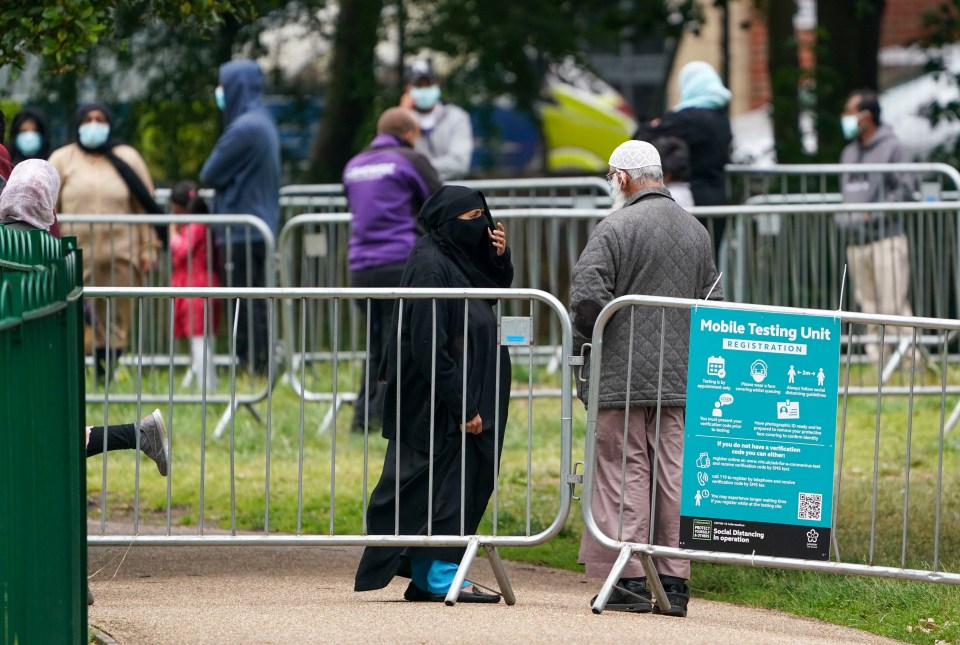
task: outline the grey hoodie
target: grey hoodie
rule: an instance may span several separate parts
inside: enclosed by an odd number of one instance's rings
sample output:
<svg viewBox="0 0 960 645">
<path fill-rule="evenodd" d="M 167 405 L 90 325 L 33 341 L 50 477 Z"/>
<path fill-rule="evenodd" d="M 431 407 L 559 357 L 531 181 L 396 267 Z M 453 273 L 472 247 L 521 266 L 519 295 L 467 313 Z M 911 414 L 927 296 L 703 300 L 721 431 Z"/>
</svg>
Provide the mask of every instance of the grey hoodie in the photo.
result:
<svg viewBox="0 0 960 645">
<path fill-rule="evenodd" d="M 415 149 L 428 158 L 442 180 L 447 181 L 464 177 L 469 173 L 473 149 L 473 137 L 471 121 L 468 113 L 457 105 L 438 103 L 429 116 L 416 113 L 421 126 L 422 132 L 415 145 Z"/>
<path fill-rule="evenodd" d="M 841 178 L 844 203 L 874 203 L 912 201 L 917 179 L 914 175 L 899 173 L 846 173 Z M 880 125 L 867 145 L 862 145 L 856 138 L 843 149 L 840 161 L 844 164 L 865 164 L 906 163 L 910 161 L 896 136 L 888 126 Z M 849 244 L 864 244 L 904 233 L 900 216 L 880 213 L 839 213 L 834 217 L 839 227 L 847 232 Z"/>
</svg>

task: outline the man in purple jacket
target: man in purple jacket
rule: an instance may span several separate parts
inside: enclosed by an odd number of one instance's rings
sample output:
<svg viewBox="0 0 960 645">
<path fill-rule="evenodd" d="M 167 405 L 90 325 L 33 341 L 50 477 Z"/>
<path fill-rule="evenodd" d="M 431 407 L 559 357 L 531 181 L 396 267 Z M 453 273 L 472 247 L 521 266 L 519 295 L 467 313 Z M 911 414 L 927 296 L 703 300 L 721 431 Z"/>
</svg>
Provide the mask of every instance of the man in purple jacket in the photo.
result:
<svg viewBox="0 0 960 645">
<path fill-rule="evenodd" d="M 399 286 L 407 258 L 420 234 L 417 229 L 417 216 L 424 201 L 442 185 L 437 173 L 425 156 L 415 151 L 413 147 L 420 134 L 416 117 L 407 109 L 395 107 L 386 110 L 378 120 L 376 137 L 368 147 L 350 160 L 343 171 L 343 185 L 352 215 L 352 227 L 348 250 L 352 287 L 363 288 Z M 375 380 L 382 357 L 385 353 L 393 307 L 392 301 L 370 300 L 369 372 L 363 374 L 356 404 L 353 425 L 355 429 L 364 429 L 366 419 L 379 425 L 383 404 L 383 387 Z M 366 313 L 366 301 L 359 301 L 361 308 Z"/>
</svg>

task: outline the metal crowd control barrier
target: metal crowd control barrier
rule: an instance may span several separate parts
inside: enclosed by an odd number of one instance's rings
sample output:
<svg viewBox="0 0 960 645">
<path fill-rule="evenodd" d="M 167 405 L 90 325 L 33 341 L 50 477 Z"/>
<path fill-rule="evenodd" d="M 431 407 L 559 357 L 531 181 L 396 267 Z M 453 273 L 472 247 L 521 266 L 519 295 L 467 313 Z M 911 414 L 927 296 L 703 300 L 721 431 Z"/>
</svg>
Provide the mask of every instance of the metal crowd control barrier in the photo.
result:
<svg viewBox="0 0 960 645">
<path fill-rule="evenodd" d="M 185 266 L 187 284 L 194 282 L 193 259 L 203 246 L 206 275 L 219 275 L 224 267 L 232 267 L 239 262 L 238 253 L 243 255 L 249 270 L 243 284 L 227 284 L 228 287 L 250 286 L 255 274 L 262 272 L 267 288 L 275 285 L 275 241 L 273 233 L 261 219 L 252 215 L 61 215 L 60 220 L 65 234 L 76 233 L 85 247 L 85 281 L 89 287 L 171 286 L 174 261 L 171 248 L 159 249 L 152 235 L 144 235 L 145 230 L 157 226 L 200 224 L 206 227 L 203 239 L 195 239 L 186 251 Z M 85 312 L 87 336 L 85 364 L 93 370 L 88 381 L 87 403 L 102 402 L 119 366 L 140 372 L 146 370 L 146 390 L 140 393 L 140 401 L 147 404 L 165 403 L 168 396 L 167 383 L 159 376 L 168 365 L 190 366 L 193 362 L 187 340 L 178 341 L 175 335 L 173 300 L 150 299 L 144 302 L 145 308 L 137 308 L 132 301 L 114 301 L 110 307 L 104 299 L 88 298 Z M 231 368 L 230 358 L 224 353 L 228 344 L 228 332 L 238 315 L 234 310 L 203 312 L 200 307 L 188 307 L 182 323 L 190 333 L 200 327 L 206 340 L 202 351 L 211 353 L 211 373 Z M 246 368 L 250 389 L 241 393 L 236 403 L 256 414 L 252 405 L 266 398 L 266 390 L 255 384 L 253 363 L 249 362 Z M 200 404 L 196 373 L 188 369 L 173 399 L 178 403 Z M 239 353 L 253 356 L 257 321 L 252 308 L 239 316 L 246 340 Z M 227 405 L 232 401 L 226 392 L 210 392 L 206 402 Z M 227 407 L 220 420 L 217 433 L 222 433 L 237 408 Z M 133 402 L 129 395 L 114 394 L 114 401 Z M 137 320 L 146 322 L 137 327 L 137 335 L 128 332 Z M 134 251 L 117 253 L 120 242 Z M 106 249 L 94 241 L 105 237 L 108 241 Z M 258 250 L 261 239 L 263 244 L 262 259 Z M 228 270 L 226 278 L 230 282 L 233 272 Z M 268 356 L 274 356 L 276 350 L 268 349 Z M 154 262 L 141 262 L 149 256 Z"/>
<path fill-rule="evenodd" d="M 947 571 L 941 557 L 946 522 L 954 522 L 955 513 L 946 510 L 953 497 L 944 493 L 950 485 L 943 475 L 946 394 L 960 392 L 958 384 L 948 385 L 946 358 L 949 334 L 960 330 L 960 320 L 871 315 L 808 309 L 796 309 L 647 296 L 623 296 L 607 304 L 597 318 L 590 345 L 589 392 L 582 508 L 585 528 L 602 546 L 620 553 L 592 607 L 596 614 L 603 611 L 624 568 L 635 554 L 639 557 L 658 604 L 670 606 L 652 558 L 665 557 L 688 560 L 960 584 L 960 574 Z M 661 312 L 661 329 L 666 320 L 666 309 L 720 308 L 744 311 L 832 316 L 849 326 L 856 323 L 881 325 L 881 345 L 887 326 L 911 329 L 915 341 L 921 329 L 937 332 L 940 338 L 941 381 L 936 387 L 940 397 L 939 414 L 929 411 L 924 422 L 914 414 L 914 398 L 923 374 L 918 372 L 919 352 L 913 352 L 906 393 L 908 403 L 904 429 L 900 419 L 890 420 L 898 412 L 882 406 L 891 389 L 878 379 L 873 390 L 876 402 L 874 432 L 847 425 L 851 363 L 850 344 L 838 362 L 841 376 L 833 514 L 831 519 L 832 557 L 828 561 L 687 549 L 657 544 L 657 535 L 650 535 L 647 543 L 624 540 L 624 491 L 620 490 L 616 535 L 607 534 L 598 526 L 593 507 L 596 472 L 599 393 L 603 377 L 604 330 L 617 313 L 629 308 L 655 309 Z M 845 442 L 865 433 L 873 441 L 872 478 L 843 472 Z M 936 435 L 935 480 L 931 485 L 928 476 L 911 480 L 911 468 L 920 467 L 910 451 L 921 431 Z M 923 517 L 920 530 L 910 523 L 911 501 L 933 497 L 934 518 Z M 844 526 L 839 513 L 843 505 L 845 518 L 860 519 L 869 510 L 869 531 Z M 862 554 L 864 562 L 841 561 L 840 542 L 850 540 L 845 545 L 846 553 Z M 646 338 L 645 343 L 660 347 L 658 369 L 661 374 L 664 366 L 663 340 Z M 878 544 L 900 544 L 895 555 L 879 553 Z M 657 502 L 652 501 L 649 526 L 653 526 Z M 657 490 L 657 469 L 653 469 L 651 490 Z M 926 567 L 908 568 L 910 562 L 931 563 Z M 922 533 L 933 519 L 933 536 Z M 622 482 L 626 465 L 625 460 L 620 468 Z M 892 451 L 898 452 L 894 461 L 888 454 Z M 935 459 L 928 456 L 922 460 L 929 463 Z"/>
<path fill-rule="evenodd" d="M 602 208 L 610 206 L 609 188 L 604 178 L 591 176 L 586 177 L 465 180 L 452 181 L 448 183 L 466 186 L 483 192 L 491 208 Z M 291 185 L 282 187 L 280 201 L 284 222 L 303 213 L 343 213 L 349 209 L 341 184 L 316 184 L 312 185 Z"/>
<path fill-rule="evenodd" d="M 158 205 L 166 207 L 170 205 L 171 188 L 156 188 L 154 195 L 154 199 Z M 210 188 L 201 188 L 198 192 L 199 195 L 210 203 L 215 195 L 215 190 Z"/>
<path fill-rule="evenodd" d="M 788 204 L 761 206 L 694 207 L 690 213 L 706 220 L 727 219 L 727 233 L 719 261 L 726 292 L 734 301 L 781 306 L 857 309 L 849 287 L 843 288 L 843 273 L 848 242 L 856 242 L 856 235 L 838 227 L 834 216 L 863 212 L 863 205 L 841 204 Z M 960 296 L 960 268 L 957 220 L 960 202 L 923 202 L 911 203 L 870 204 L 870 213 L 886 213 L 908 236 L 910 264 L 910 290 L 914 314 L 942 317 L 954 316 Z M 606 209 L 503 209 L 494 211 L 494 217 L 507 223 L 509 243 L 513 249 L 518 286 L 548 290 L 564 301 L 568 291 L 567 277 L 595 224 L 607 214 Z M 346 286 L 348 278 L 345 241 L 349 238 L 349 213 L 300 215 L 289 222 L 281 233 L 281 284 L 288 286 Z"/>
<path fill-rule="evenodd" d="M 767 198 L 809 199 L 822 202 L 829 201 L 831 193 L 839 193 L 839 178 L 845 174 L 877 174 L 912 175 L 918 178 L 919 199 L 924 200 L 938 200 L 946 198 L 960 189 L 960 173 L 952 166 L 942 163 L 899 163 L 895 164 L 778 164 L 763 166 L 728 164 L 725 169 L 732 200 L 747 203 L 749 199 L 758 195 Z M 949 192 L 945 190 L 945 180 L 953 184 Z M 733 185 L 738 182 L 742 184 L 739 188 Z M 924 181 L 923 177 L 935 177 Z"/>
<path fill-rule="evenodd" d="M 853 298 L 847 288 L 844 302 L 840 300 L 846 246 L 858 241 L 857 233 L 847 233 L 834 222 L 834 215 L 869 213 L 893 215 L 895 224 L 902 227 L 910 242 L 911 284 L 914 308 L 918 313 L 947 317 L 960 293 L 960 263 L 957 258 L 960 202 L 909 202 L 873 204 L 797 204 L 708 207 L 694 207 L 690 212 L 700 218 L 727 218 L 730 231 L 720 260 L 731 274 L 726 282 L 735 301 L 784 306 L 853 309 Z M 947 276 L 948 281 L 934 282 L 938 276 Z M 956 282 L 951 290 L 949 279 Z M 773 223 L 770 216 L 778 217 Z"/>
<path fill-rule="evenodd" d="M 493 211 L 495 219 L 505 222 L 515 270 L 515 285 L 545 290 L 565 301 L 569 290 L 569 276 L 592 228 L 608 211 L 599 209 L 556 208 L 552 209 L 501 209 Z M 350 284 L 346 245 L 350 235 L 351 213 L 311 213 L 299 215 L 287 222 L 279 235 L 280 285 L 286 288 L 311 287 L 346 287 Z M 321 328 L 310 329 L 306 354 L 300 355 L 292 350 L 293 327 L 298 316 L 293 302 L 284 305 L 284 341 L 290 383 L 300 392 L 302 387 L 297 377 L 299 362 L 329 361 L 330 355 L 311 349 L 325 342 L 328 332 Z M 560 350 L 560 328 L 554 319 L 545 323 L 550 342 L 536 349 L 538 363 L 545 361 L 551 374 L 559 369 L 562 358 Z M 357 351 L 357 339 L 362 335 L 357 310 L 341 311 L 337 324 L 348 333 L 340 337 L 346 351 Z M 315 308 L 310 317 L 328 321 L 328 330 L 335 324 L 329 304 L 323 301 L 311 301 L 307 305 Z M 311 392 L 308 388 L 305 393 L 311 400 L 333 401 L 335 408 L 352 401 L 352 394 L 341 394 L 335 402 L 330 392 Z M 557 396 L 554 388 L 539 395 Z"/>
<path fill-rule="evenodd" d="M 567 519 L 575 477 L 571 477 L 571 365 L 562 365 L 559 401 L 533 398 L 535 373 L 530 354 L 512 351 L 536 343 L 535 304 L 560 321 L 564 357 L 572 353 L 572 333 L 565 307 L 552 295 L 535 290 L 423 289 L 197 289 L 91 287 L 85 291 L 90 298 L 134 298 L 142 310 L 144 301 L 191 296 L 211 300 L 267 299 L 273 309 L 287 299 L 301 303 L 293 341 L 303 353 L 308 329 L 325 323 L 309 317 L 308 300 L 326 300 L 335 310 L 361 305 L 369 313 L 372 302 L 385 300 L 406 303 L 430 301 L 432 309 L 411 310 L 411 316 L 431 317 L 434 328 L 429 372 L 437 374 L 438 352 L 458 352 L 451 347 L 469 348 L 472 339 L 465 322 L 460 340 L 438 349 L 436 340 L 437 312 L 447 300 L 455 302 L 443 311 L 462 311 L 466 321 L 472 307 L 489 307 L 498 331 L 488 341 L 510 350 L 518 368 L 509 385 L 501 382 L 502 352 L 490 352 L 496 372 L 495 392 L 508 385 L 525 402 L 510 406 L 496 394 L 493 428 L 502 421 L 508 424 L 504 435 L 494 432 L 493 455 L 505 448 L 502 460 L 491 459 L 492 474 L 482 469 L 469 484 L 459 476 L 460 530 L 442 534 L 433 530 L 433 507 L 428 501 L 425 536 L 401 532 L 399 509 L 414 502 L 395 491 L 394 516 L 389 532 L 374 534 L 367 528 L 368 481 L 378 471 L 368 463 L 384 454 L 384 444 L 370 421 L 374 418 L 368 407 L 362 435 L 339 426 L 334 415 L 332 433 L 315 437 L 304 432 L 311 411 L 305 397 L 292 398 L 288 389 L 273 389 L 273 373 L 266 375 L 266 433 L 230 421 L 228 446 L 207 443 L 205 402 L 198 419 L 195 408 L 181 410 L 170 395 L 165 410 L 170 458 L 164 503 L 155 492 L 146 503 L 151 508 L 166 508 L 163 535 L 150 535 L 140 516 L 149 482 L 142 480 L 138 465 L 110 464 L 106 451 L 103 456 L 99 530 L 88 537 L 92 545 L 204 545 L 294 544 L 411 547 L 464 547 L 466 551 L 446 601 L 452 605 L 480 546 L 485 548 L 508 605 L 515 599 L 497 548 L 542 544 L 558 534 Z M 477 486 L 489 476 L 491 499 L 483 525 L 475 534 L 465 529 L 463 501 L 467 485 Z M 117 406 L 112 396 L 102 398 L 104 424 L 118 416 L 126 420 L 142 414 L 140 394 L 132 395 L 138 405 Z M 346 359 L 337 352 L 337 328 L 333 328 L 328 375 L 334 396 L 343 385 L 340 378 Z M 186 525 L 191 535 L 174 526 L 173 511 L 196 499 L 196 513 Z M 134 516 L 123 521 L 129 527 L 117 529 L 117 511 L 107 501 L 131 502 Z M 501 313 L 503 302 L 524 303 L 526 318 L 509 319 Z M 460 444 L 459 473 L 464 473 L 467 435 L 461 431 L 453 441 Z M 430 401 L 441 402 L 438 381 L 430 377 Z M 465 391 L 471 359 L 460 361 Z M 436 434 L 436 451 L 453 447 Z M 366 343 L 371 343 L 370 318 L 365 319 Z M 430 427 L 449 421 L 431 414 Z M 422 365 L 398 364 L 398 374 Z M 425 490 L 433 490 L 434 466 L 429 466 L 430 484 Z M 399 387 L 396 394 L 399 407 L 405 393 Z M 396 466 L 407 446 L 400 443 Z M 543 510 L 544 499 L 557 501 Z M 431 439 L 428 455 L 437 455 Z M 174 365 L 169 363 L 171 391 Z M 467 409 L 453 411 L 458 420 Z M 217 530 L 229 524 L 229 534 Z M 397 421 L 403 431 L 399 408 Z"/>
<path fill-rule="evenodd" d="M 7 643 L 87 643 L 86 587 L 85 494 L 83 475 L 82 403 L 83 377 L 80 343 L 82 320 L 82 261 L 74 239 L 57 240 L 41 230 L 22 231 L 0 226 L 0 641 Z"/>
</svg>

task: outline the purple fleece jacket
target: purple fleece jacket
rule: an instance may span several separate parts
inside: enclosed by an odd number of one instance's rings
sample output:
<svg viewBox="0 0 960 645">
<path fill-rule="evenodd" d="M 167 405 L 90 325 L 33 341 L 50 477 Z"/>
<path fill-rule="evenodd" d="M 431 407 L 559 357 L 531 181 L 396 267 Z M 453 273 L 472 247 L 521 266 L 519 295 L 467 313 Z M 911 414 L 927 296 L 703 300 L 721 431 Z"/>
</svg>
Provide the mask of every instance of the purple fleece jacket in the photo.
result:
<svg viewBox="0 0 960 645">
<path fill-rule="evenodd" d="M 379 134 L 370 146 L 349 161 L 343 172 L 343 185 L 352 215 L 352 227 L 348 250 L 349 269 L 357 271 L 385 265 L 405 263 L 417 239 L 416 220 L 423 202 L 442 185 L 438 175 L 427 159 L 403 141 L 389 134 Z"/>
</svg>

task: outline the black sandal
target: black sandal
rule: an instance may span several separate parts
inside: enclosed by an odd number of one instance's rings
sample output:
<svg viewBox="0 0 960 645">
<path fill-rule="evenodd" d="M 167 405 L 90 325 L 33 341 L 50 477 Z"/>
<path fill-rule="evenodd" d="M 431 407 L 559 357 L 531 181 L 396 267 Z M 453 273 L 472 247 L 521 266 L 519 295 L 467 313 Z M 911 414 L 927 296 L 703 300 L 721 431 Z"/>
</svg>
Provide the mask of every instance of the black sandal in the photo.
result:
<svg viewBox="0 0 960 645">
<path fill-rule="evenodd" d="M 469 603 L 499 603 L 501 598 L 500 594 L 494 593 L 487 593 L 477 584 L 473 583 L 472 590 L 463 589 L 459 595 L 458 602 Z M 413 602 L 445 602 L 446 598 L 446 594 L 434 594 L 421 589 L 411 581 L 404 593 L 404 599 Z"/>
</svg>

